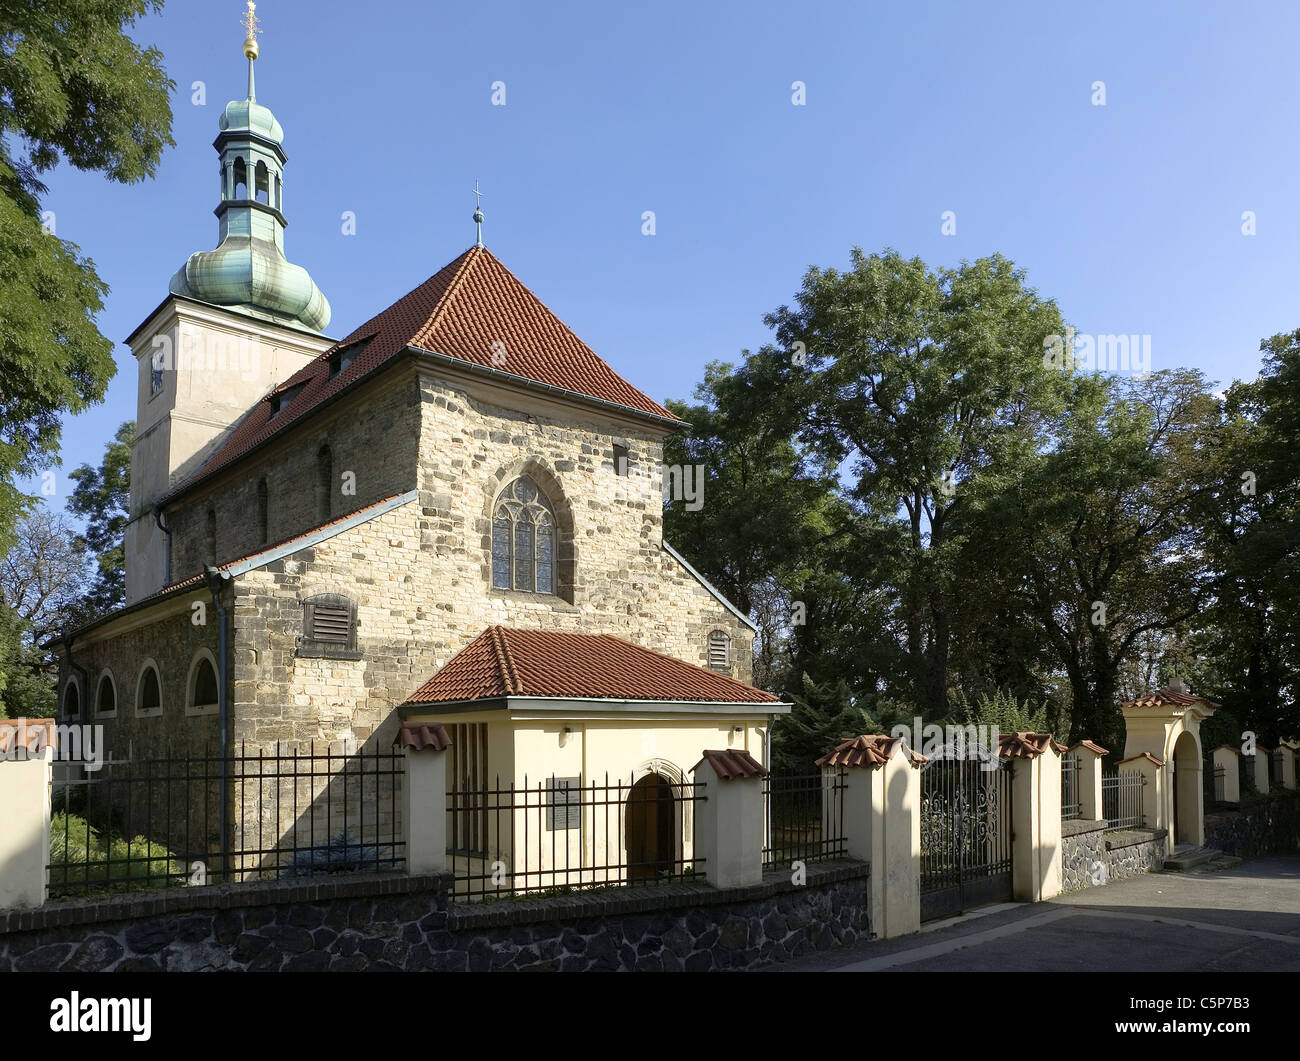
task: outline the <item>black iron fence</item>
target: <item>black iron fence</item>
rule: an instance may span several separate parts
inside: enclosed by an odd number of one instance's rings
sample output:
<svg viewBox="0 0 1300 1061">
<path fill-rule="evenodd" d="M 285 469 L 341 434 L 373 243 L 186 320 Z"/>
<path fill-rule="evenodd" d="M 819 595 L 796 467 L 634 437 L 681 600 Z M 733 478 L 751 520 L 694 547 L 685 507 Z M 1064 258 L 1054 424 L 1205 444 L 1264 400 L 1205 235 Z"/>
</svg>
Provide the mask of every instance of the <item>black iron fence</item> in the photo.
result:
<svg viewBox="0 0 1300 1061">
<path fill-rule="evenodd" d="M 765 867 L 798 862 L 822 861 L 845 856 L 847 849 L 844 828 L 845 771 L 841 769 L 833 772 L 792 776 L 767 776 L 763 781 L 765 836 L 762 858 Z"/>
<path fill-rule="evenodd" d="M 447 795 L 449 866 L 455 875 L 455 895 L 475 899 L 688 879 L 703 875 L 704 859 L 695 853 L 696 807 L 707 799 L 704 782 L 672 781 L 656 773 L 637 780 L 582 784 L 580 777 L 552 777 L 534 782 L 478 787 L 465 777 Z"/>
<path fill-rule="evenodd" d="M 1080 762 L 1077 756 L 1067 754 L 1061 761 L 1062 792 L 1061 805 L 1061 815 L 1063 820 L 1077 819 L 1081 814 L 1080 779 Z"/>
<path fill-rule="evenodd" d="M 1142 828 L 1144 820 L 1142 809 L 1143 790 L 1146 783 L 1145 775 L 1137 773 L 1116 774 L 1104 774 L 1102 784 L 1102 797 L 1103 815 L 1107 821 L 1106 831 Z"/>
<path fill-rule="evenodd" d="M 404 758 L 400 751 L 311 744 L 279 744 L 251 749 L 244 744 L 224 758 L 213 749 L 170 751 L 160 756 L 109 760 L 93 771 L 80 764 L 55 764 L 52 782 L 52 820 L 49 864 L 50 897 L 56 899 L 160 888 L 405 868 L 405 848 L 400 813 Z"/>
</svg>

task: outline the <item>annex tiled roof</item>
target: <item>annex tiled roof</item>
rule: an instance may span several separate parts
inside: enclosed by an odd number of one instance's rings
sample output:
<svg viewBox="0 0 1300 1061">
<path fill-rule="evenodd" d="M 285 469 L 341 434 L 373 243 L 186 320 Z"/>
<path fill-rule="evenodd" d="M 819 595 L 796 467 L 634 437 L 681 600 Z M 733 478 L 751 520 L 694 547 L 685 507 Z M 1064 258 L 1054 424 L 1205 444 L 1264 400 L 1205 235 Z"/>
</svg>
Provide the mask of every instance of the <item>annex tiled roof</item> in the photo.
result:
<svg viewBox="0 0 1300 1061">
<path fill-rule="evenodd" d="M 700 762 L 692 769 L 697 769 L 701 763 L 707 762 L 720 780 L 726 781 L 741 778 L 760 778 L 768 775 L 768 771 L 745 750 L 732 749 L 704 750 Z"/>
<path fill-rule="evenodd" d="M 364 522 L 369 514 L 376 514 L 386 506 L 400 499 L 404 495 L 394 495 L 366 505 L 287 538 L 260 548 L 254 552 L 219 564 L 218 570 L 224 572 L 264 554 L 271 554 L 285 549 L 299 542 L 304 542 L 334 527 L 353 521 Z M 134 602 L 104 615 L 70 632 L 77 634 L 101 625 L 124 614 L 142 609 L 184 589 L 199 588 L 205 581 L 207 572 L 198 572 L 181 579 Z M 47 646 L 55 644 L 60 638 L 56 636 L 43 643 Z"/>
<path fill-rule="evenodd" d="M 450 737 L 443 725 L 418 722 L 405 722 L 401 726 L 396 743 L 404 748 L 408 747 L 418 751 L 429 748 L 439 751 L 444 751 L 453 744 Z"/>
<path fill-rule="evenodd" d="M 1085 748 L 1099 755 L 1105 755 L 1109 754 L 1108 750 L 1090 740 L 1085 739 L 1076 743 L 1067 750 L 1072 751 L 1080 747 Z"/>
<path fill-rule="evenodd" d="M 1194 695 L 1183 689 L 1179 689 L 1172 686 L 1167 686 L 1147 695 L 1125 703 L 1121 706 L 1143 708 L 1173 706 L 1177 707 L 1202 706 L 1218 709 L 1220 705 L 1203 697 Z"/>
<path fill-rule="evenodd" d="M 1055 739 L 1051 734 L 1026 732 L 999 735 L 999 756 L 1003 758 L 1034 758 L 1043 754 L 1049 746 L 1053 748 L 1059 753 L 1063 753 L 1067 750 L 1065 745 Z"/>
<path fill-rule="evenodd" d="M 817 766 L 871 767 L 883 764 L 901 747 L 906 751 L 910 764 L 918 767 L 928 762 L 927 757 L 907 747 L 903 738 L 880 735 L 861 735 L 843 740 L 833 751 L 816 760 Z"/>
<path fill-rule="evenodd" d="M 259 402 L 199 470 L 170 494 L 174 496 L 229 464 L 266 440 L 285 431 L 318 405 L 363 379 L 412 346 L 675 421 L 677 416 L 623 379 L 562 322 L 486 248 L 475 246 L 358 328 L 276 388 L 276 394 L 302 387 L 274 417 L 268 398 Z M 355 347 L 353 362 L 331 380 L 328 369 L 332 353 Z"/>
<path fill-rule="evenodd" d="M 512 696 L 563 698 L 602 698 L 675 702 L 778 703 L 777 697 L 731 678 L 633 644 L 607 634 L 583 634 L 528 630 L 491 626 L 445 664 L 432 679 L 414 693 L 407 702 L 415 704 L 496 699 Z"/>
</svg>

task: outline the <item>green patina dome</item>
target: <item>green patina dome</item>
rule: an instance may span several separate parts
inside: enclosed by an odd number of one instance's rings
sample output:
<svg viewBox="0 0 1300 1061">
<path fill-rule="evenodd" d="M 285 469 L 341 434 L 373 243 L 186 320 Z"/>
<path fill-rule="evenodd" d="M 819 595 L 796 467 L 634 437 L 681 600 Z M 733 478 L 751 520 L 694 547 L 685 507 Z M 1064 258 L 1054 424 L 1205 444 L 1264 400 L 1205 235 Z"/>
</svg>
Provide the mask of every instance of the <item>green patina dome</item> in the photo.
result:
<svg viewBox="0 0 1300 1061">
<path fill-rule="evenodd" d="M 270 109 L 251 99 L 232 101 L 227 104 L 219 121 L 219 127 L 222 132 L 250 132 L 271 140 L 278 144 L 283 142 L 283 130 Z"/>
<path fill-rule="evenodd" d="M 194 253 L 172 279 L 170 288 L 173 293 L 220 305 L 245 309 L 255 316 L 277 319 L 284 318 L 319 332 L 328 326 L 331 315 L 329 303 L 306 269 L 289 262 L 272 241 L 231 234 L 215 250 Z"/>
<path fill-rule="evenodd" d="M 331 315 L 330 305 L 305 268 L 288 261 L 284 252 L 283 173 L 286 157 L 282 148 L 283 129 L 270 110 L 255 101 L 253 70 L 258 48 L 252 38 L 244 43 L 249 65 L 247 98 L 227 103 L 219 121 L 220 133 L 215 144 L 221 159 L 221 200 L 216 211 L 220 224 L 218 248 L 193 254 L 171 279 L 170 292 L 242 312 L 254 317 L 321 331 L 328 325 Z"/>
</svg>

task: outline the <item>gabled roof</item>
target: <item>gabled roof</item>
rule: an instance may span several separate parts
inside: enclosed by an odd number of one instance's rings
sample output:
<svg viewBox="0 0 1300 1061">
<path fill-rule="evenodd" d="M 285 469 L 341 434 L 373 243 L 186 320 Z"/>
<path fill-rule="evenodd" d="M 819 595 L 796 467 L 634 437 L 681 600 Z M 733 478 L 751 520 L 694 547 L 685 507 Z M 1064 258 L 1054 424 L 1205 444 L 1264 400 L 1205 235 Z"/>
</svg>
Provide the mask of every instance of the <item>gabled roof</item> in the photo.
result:
<svg viewBox="0 0 1300 1061">
<path fill-rule="evenodd" d="M 174 497 L 293 425 L 314 409 L 370 375 L 412 347 L 663 419 L 680 421 L 674 414 L 623 379 L 580 339 L 486 248 L 474 246 L 399 300 L 355 330 L 275 389 L 279 394 L 302 387 L 274 416 L 269 398 L 261 400 L 191 478 L 168 493 Z M 328 369 L 333 354 L 349 352 L 355 355 L 349 365 L 331 380 Z"/>
<path fill-rule="evenodd" d="M 1035 758 L 1043 754 L 1050 745 L 1059 755 L 1068 750 L 1065 745 L 1054 738 L 1052 734 L 1023 731 L 1000 735 L 998 753 L 1001 758 Z"/>
<path fill-rule="evenodd" d="M 1147 695 L 1125 703 L 1120 706 L 1141 708 L 1171 706 L 1180 707 L 1203 706 L 1218 709 L 1220 705 L 1204 697 L 1194 695 L 1181 688 L 1173 686 L 1167 686 Z"/>
<path fill-rule="evenodd" d="M 731 678 L 633 644 L 607 634 L 579 634 L 490 626 L 445 664 L 434 677 L 412 695 L 407 704 L 445 703 L 523 697 L 729 703 L 780 703 L 775 696 Z"/>
<path fill-rule="evenodd" d="M 761 778 L 767 776 L 768 772 L 750 753 L 742 749 L 706 750 L 702 754 L 702 759 L 693 767 L 693 772 L 697 770 L 701 764 L 707 762 L 720 781 L 748 778 Z"/>
<path fill-rule="evenodd" d="M 816 760 L 816 765 L 824 767 L 832 766 L 869 768 L 886 763 L 895 753 L 900 751 L 906 754 L 911 765 L 918 768 L 928 762 L 927 757 L 909 748 L 903 738 L 876 734 L 867 734 L 842 740 L 833 751 Z"/>
</svg>

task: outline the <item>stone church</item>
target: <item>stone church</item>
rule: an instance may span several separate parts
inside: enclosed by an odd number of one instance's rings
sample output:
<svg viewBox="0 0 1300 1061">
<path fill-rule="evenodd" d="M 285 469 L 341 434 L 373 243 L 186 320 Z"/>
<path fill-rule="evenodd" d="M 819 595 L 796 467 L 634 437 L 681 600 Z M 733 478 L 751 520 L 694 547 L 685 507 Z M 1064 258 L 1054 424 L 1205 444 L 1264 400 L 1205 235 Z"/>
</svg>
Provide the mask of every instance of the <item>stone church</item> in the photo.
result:
<svg viewBox="0 0 1300 1061">
<path fill-rule="evenodd" d="M 311 741 L 390 748 L 403 718 L 441 723 L 452 736 L 459 771 L 503 778 L 550 775 L 685 778 L 705 748 L 743 748 L 764 763 L 771 719 L 790 707 L 749 684 L 754 626 L 662 538 L 662 441 L 685 425 L 670 411 L 619 376 L 481 243 L 477 243 L 339 340 L 328 336 L 330 305 L 307 271 L 284 255 L 288 210 L 283 129 L 255 94 L 256 37 L 249 32 L 247 97 L 225 106 L 215 146 L 220 160 L 217 248 L 193 254 L 172 277 L 168 293 L 126 340 L 138 362 L 137 433 L 132 454 L 125 607 L 61 639 L 59 695 L 63 716 L 103 725 L 114 758 L 229 742 L 236 749 Z"/>
</svg>

